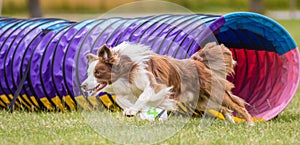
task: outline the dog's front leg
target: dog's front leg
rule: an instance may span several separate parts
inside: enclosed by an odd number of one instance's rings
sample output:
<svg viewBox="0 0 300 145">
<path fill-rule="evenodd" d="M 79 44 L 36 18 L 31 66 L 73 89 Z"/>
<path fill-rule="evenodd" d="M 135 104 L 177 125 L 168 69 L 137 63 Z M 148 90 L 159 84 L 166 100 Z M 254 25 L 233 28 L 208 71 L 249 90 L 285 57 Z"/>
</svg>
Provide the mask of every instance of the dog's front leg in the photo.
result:
<svg viewBox="0 0 300 145">
<path fill-rule="evenodd" d="M 135 115 L 145 107 L 146 107 L 152 95 L 153 97 L 154 93 L 154 90 L 149 86 L 151 85 L 147 85 L 147 86 L 144 90 L 140 95 L 136 101 L 131 107 L 124 109 L 123 114 L 127 116 L 133 116 Z"/>
<path fill-rule="evenodd" d="M 129 108 L 134 105 L 134 101 L 135 103 L 137 99 L 135 96 L 131 95 L 117 95 L 116 97 L 116 101 L 121 108 L 125 110 L 125 109 Z"/>
<path fill-rule="evenodd" d="M 133 106 L 129 107 L 128 109 L 124 109 L 124 115 L 129 116 L 135 115 L 145 107 L 150 107 L 148 106 L 155 107 L 159 107 L 162 109 L 171 110 L 175 110 L 175 106 L 176 102 L 174 100 L 170 99 L 169 98 L 169 97 L 172 93 L 169 91 L 173 88 L 171 87 L 165 87 L 161 88 L 158 92 L 155 92 L 154 88 L 149 85 L 147 85 L 144 90 L 140 95 L 136 101 Z"/>
</svg>

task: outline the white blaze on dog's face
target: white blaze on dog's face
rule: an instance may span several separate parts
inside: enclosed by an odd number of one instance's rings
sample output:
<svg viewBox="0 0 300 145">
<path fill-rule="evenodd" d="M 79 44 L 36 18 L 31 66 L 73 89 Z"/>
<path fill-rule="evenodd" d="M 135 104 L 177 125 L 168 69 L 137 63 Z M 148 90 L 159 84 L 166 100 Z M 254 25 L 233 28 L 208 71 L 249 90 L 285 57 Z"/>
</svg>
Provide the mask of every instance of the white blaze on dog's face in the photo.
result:
<svg viewBox="0 0 300 145">
<path fill-rule="evenodd" d="M 93 54 L 89 53 L 86 57 L 88 60 L 88 64 L 87 75 L 88 75 L 87 79 L 83 81 L 81 87 L 83 91 L 83 92 L 87 92 L 90 96 L 97 94 L 96 90 L 95 88 L 99 85 L 95 77 L 94 76 L 94 69 L 99 60 L 98 61 L 98 56 L 97 56 Z"/>
<path fill-rule="evenodd" d="M 88 92 L 90 96 L 94 96 L 96 95 L 107 87 L 108 85 L 112 83 L 111 76 L 112 64 L 113 66 L 114 60 L 111 51 L 105 46 L 103 46 L 103 47 L 99 49 L 98 54 L 98 56 L 97 56 L 93 54 L 89 54 L 87 55 L 88 63 L 88 69 L 87 71 L 88 75 L 87 79 L 83 82 L 81 86 L 84 92 Z"/>
<path fill-rule="evenodd" d="M 97 56 L 92 54 L 88 54 L 87 57 L 88 61 L 89 59 L 88 64 L 87 74 L 88 76 L 86 80 L 85 79 L 81 86 L 84 92 L 90 93 L 88 94 L 91 95 L 96 94 L 95 89 L 98 85 L 98 83 L 95 77 L 94 76 L 94 69 L 96 65 L 98 62 L 98 58 Z"/>
</svg>

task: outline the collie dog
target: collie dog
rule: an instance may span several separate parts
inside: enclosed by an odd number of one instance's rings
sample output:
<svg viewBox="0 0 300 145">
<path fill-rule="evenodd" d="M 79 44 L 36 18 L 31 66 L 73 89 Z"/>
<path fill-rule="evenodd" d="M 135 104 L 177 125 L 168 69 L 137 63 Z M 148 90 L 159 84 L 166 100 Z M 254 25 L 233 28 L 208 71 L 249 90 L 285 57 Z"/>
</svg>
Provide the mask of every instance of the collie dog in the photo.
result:
<svg viewBox="0 0 300 145">
<path fill-rule="evenodd" d="M 177 102 L 189 103 L 195 106 L 197 110 L 205 111 L 211 109 L 220 111 L 228 121 L 234 123 L 232 116 L 232 111 L 235 110 L 244 118 L 249 125 L 254 125 L 252 118 L 245 107 L 246 102 L 242 99 L 232 94 L 231 90 L 235 85 L 226 80 L 226 76 L 233 73 L 233 69 L 235 62 L 232 58 L 231 51 L 223 45 L 218 45 L 214 42 L 208 43 L 205 47 L 194 54 L 191 58 L 180 60 L 167 56 L 159 55 L 151 51 L 149 47 L 141 44 L 133 44 L 128 42 L 124 42 L 113 48 L 109 48 L 105 45 L 100 48 L 97 55 L 91 54 L 87 54 L 88 64 L 88 76 L 81 86 L 83 91 L 87 92 L 92 96 L 96 95 L 100 92 L 106 92 L 116 94 L 118 103 L 124 110 L 124 115 L 131 116 L 135 115 L 144 108 L 148 106 L 161 108 L 165 110 L 172 111 L 177 109 Z"/>
</svg>

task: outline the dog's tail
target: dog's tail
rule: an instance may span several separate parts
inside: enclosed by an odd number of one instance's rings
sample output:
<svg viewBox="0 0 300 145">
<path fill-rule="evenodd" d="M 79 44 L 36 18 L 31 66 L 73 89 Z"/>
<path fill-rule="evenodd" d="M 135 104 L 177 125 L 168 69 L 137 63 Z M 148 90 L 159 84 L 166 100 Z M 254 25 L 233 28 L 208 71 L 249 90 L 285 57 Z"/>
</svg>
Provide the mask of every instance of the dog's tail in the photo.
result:
<svg viewBox="0 0 300 145">
<path fill-rule="evenodd" d="M 234 66 L 236 65 L 236 61 L 233 60 L 232 54 L 230 50 L 225 46 L 223 44 L 219 45 L 218 46 L 216 42 L 210 42 L 205 45 L 204 48 L 201 49 L 197 52 L 191 56 L 191 59 L 196 60 L 198 60 L 205 64 L 205 65 L 215 73 L 223 77 L 224 75 L 225 77 L 229 75 L 234 74 Z"/>
</svg>

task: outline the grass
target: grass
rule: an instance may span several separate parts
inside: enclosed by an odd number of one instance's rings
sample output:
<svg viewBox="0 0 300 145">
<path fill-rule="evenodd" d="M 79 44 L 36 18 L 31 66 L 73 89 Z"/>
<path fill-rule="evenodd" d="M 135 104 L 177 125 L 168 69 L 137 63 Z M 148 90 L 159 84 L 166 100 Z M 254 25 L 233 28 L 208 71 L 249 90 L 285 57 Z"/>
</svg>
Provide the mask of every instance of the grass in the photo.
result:
<svg viewBox="0 0 300 145">
<path fill-rule="evenodd" d="M 110 140 L 121 142 L 126 140 L 129 143 L 137 143 L 137 138 L 140 141 L 150 141 L 142 137 L 165 136 L 159 139 L 166 139 L 156 144 L 159 144 L 230 144 L 300 144 L 300 134 L 299 130 L 300 126 L 300 110 L 298 106 L 300 106 L 299 91 L 295 98 L 287 109 L 283 112 L 275 119 L 271 121 L 258 123 L 254 127 L 250 127 L 243 123 L 231 124 L 226 124 L 220 120 L 203 119 L 199 118 L 192 119 L 184 126 L 178 127 L 183 123 L 177 121 L 181 119 L 171 118 L 165 122 L 154 122 L 142 121 L 135 118 L 125 118 L 119 113 L 85 113 L 80 111 L 63 113 L 56 112 L 27 112 L 17 111 L 12 114 L 5 111 L 0 111 L 0 136 L 1 140 L 0 144 L 81 144 L 116 144 Z M 140 132 L 138 128 L 151 131 Z M 112 114 L 115 120 L 109 120 Z M 175 135 L 170 137 L 170 133 L 175 133 Z M 130 136 L 130 132 L 137 133 Z M 155 139 L 149 140 L 155 142 Z M 177 125 L 177 129 L 171 130 L 176 127 Z M 158 131 L 153 130 L 158 129 Z"/>
<path fill-rule="evenodd" d="M 142 121 L 135 118 L 125 118 L 119 113 L 88 113 L 79 111 L 62 113 L 58 112 L 27 112 L 17 111 L 12 114 L 3 110 L 0 111 L 0 144 L 8 145 L 9 144 L 43 144 L 48 145 L 59 144 L 63 145 L 74 144 L 82 145 L 99 144 L 117 144 L 110 139 L 117 141 L 127 140 L 127 143 L 141 143 L 137 141 L 148 141 L 147 137 L 159 136 L 164 139 L 156 144 L 171 145 L 184 144 L 277 144 L 300 144 L 300 122 L 300 90 L 298 90 L 294 98 L 287 108 L 275 119 L 270 121 L 257 123 L 255 127 L 250 127 L 243 123 L 231 124 L 226 124 L 220 120 L 216 120 L 196 118 L 190 120 L 182 127 L 181 119 L 171 118 L 164 122 L 152 122 Z M 277 21 L 282 25 L 291 33 L 297 44 L 300 44 L 300 31 L 298 28 L 300 20 L 281 20 Z M 139 127 L 149 131 L 147 132 L 140 132 Z M 106 119 L 112 116 L 116 119 L 114 120 Z M 113 137 L 108 140 L 107 136 Z M 137 134 L 131 135 L 133 131 Z M 106 137 L 102 136 L 105 132 Z M 123 125 L 127 125 L 124 129 Z"/>
<path fill-rule="evenodd" d="M 300 22 L 299 18 L 298 20 L 278 20 L 277 22 L 281 25 L 288 31 L 295 41 L 299 49 L 300 41 L 300 30 L 298 30 L 299 28 Z"/>
<path fill-rule="evenodd" d="M 59 0 L 43 1 L 41 0 L 40 3 L 42 9 L 44 13 L 75 13 L 95 13 L 104 12 L 111 9 L 126 3 L 133 2 L 137 0 L 113 0 L 115 1 L 107 0 L 84 0 L 86 1 L 78 0 Z M 244 11 L 248 11 L 248 0 L 243 1 L 241 0 L 200 0 L 202 1 L 196 0 L 164 0 L 166 1 L 176 3 L 185 7 L 195 12 L 223 12 Z M 15 15 L 27 13 L 28 9 L 26 0 L 2 0 L 3 6 L 2 11 L 4 15 L 10 15 L 15 14 Z M 264 8 L 267 10 L 289 10 L 289 0 L 263 0 Z M 299 9 L 300 7 L 300 0 L 296 0 L 296 8 Z"/>
</svg>

